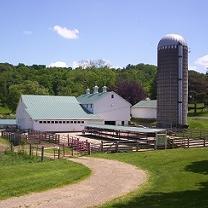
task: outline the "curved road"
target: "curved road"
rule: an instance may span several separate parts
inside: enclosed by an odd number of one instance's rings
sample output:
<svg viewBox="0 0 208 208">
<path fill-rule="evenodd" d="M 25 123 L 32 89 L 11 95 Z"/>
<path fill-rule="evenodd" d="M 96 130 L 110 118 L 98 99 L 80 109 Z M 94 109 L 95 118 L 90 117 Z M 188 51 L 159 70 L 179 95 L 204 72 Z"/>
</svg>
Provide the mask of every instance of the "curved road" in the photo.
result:
<svg viewBox="0 0 208 208">
<path fill-rule="evenodd" d="M 18 197 L 10 198 L 6 200 L 0 201 L 0 207 L 3 208 L 70 208 L 85 208 L 94 206 L 99 205 L 114 198 L 127 194 L 129 192 L 133 191 L 146 181 L 147 177 L 144 171 L 140 170 L 134 166 L 124 163 L 116 161 L 103 159 L 92 158 L 84 157 L 74 159 L 70 159 L 75 162 L 80 163 L 88 167 L 92 170 L 92 174 L 86 179 L 78 183 L 61 187 L 38 193 L 34 193 Z"/>
</svg>

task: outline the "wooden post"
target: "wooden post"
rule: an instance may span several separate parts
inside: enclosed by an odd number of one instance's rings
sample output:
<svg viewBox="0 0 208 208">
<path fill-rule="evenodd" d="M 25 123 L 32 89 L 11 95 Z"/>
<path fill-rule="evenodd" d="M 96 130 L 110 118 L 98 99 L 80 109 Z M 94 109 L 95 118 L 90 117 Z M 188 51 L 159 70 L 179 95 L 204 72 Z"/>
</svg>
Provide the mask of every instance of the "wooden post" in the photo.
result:
<svg viewBox="0 0 208 208">
<path fill-rule="evenodd" d="M 119 143 L 120 142 L 116 141 L 115 150 L 115 152 L 118 152 L 118 147 Z"/>
<path fill-rule="evenodd" d="M 60 147 L 58 147 L 58 159 L 60 159 Z"/>
<path fill-rule="evenodd" d="M 136 143 L 136 150 L 138 153 L 139 147 L 139 142 L 137 138 Z"/>
<path fill-rule="evenodd" d="M 41 163 L 43 161 L 44 157 L 44 146 L 42 146 L 41 149 Z"/>
<path fill-rule="evenodd" d="M 73 142 L 71 147 L 72 149 L 72 156 L 74 156 L 74 151 Z"/>
<path fill-rule="evenodd" d="M 189 138 L 188 136 L 188 149 L 189 147 L 189 142 L 190 144 Z"/>
<path fill-rule="evenodd" d="M 206 140 L 207 139 L 203 138 L 203 146 L 206 147 Z"/>
<path fill-rule="evenodd" d="M 63 158 L 65 155 L 65 145 L 63 143 Z"/>
<path fill-rule="evenodd" d="M 13 151 L 14 150 L 12 142 L 10 142 L 10 148 L 13 153 Z"/>
<path fill-rule="evenodd" d="M 87 146 L 88 148 L 88 155 L 91 155 L 91 145 L 89 141 Z"/>
<path fill-rule="evenodd" d="M 32 156 L 32 146 L 33 145 L 29 144 L 29 155 Z"/>
<path fill-rule="evenodd" d="M 69 134 L 68 137 L 68 148 L 70 144 L 70 140 L 69 142 L 70 138 L 69 140 Z"/>
<path fill-rule="evenodd" d="M 100 146 L 101 152 L 103 152 L 103 141 L 101 141 L 101 145 Z"/>
</svg>

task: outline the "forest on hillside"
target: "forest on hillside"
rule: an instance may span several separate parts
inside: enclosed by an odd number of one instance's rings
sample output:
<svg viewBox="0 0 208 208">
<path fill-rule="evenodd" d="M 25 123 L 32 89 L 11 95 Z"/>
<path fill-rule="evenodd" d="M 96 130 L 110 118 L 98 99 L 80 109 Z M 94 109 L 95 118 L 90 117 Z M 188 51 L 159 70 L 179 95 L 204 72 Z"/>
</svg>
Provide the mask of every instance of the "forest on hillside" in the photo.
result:
<svg viewBox="0 0 208 208">
<path fill-rule="evenodd" d="M 146 97 L 150 97 L 152 99 L 156 99 L 156 80 L 157 66 L 145 64 L 129 65 L 121 69 L 108 68 L 107 66 L 101 67 L 78 68 L 74 69 L 70 68 L 55 68 L 57 67 L 48 68 L 44 65 L 36 65 L 28 66 L 23 64 L 19 64 L 16 66 L 6 63 L 0 63 L 0 106 L 7 107 L 14 112 L 21 94 L 33 94 L 56 95 L 65 95 L 78 96 L 84 93 L 86 88 L 92 89 L 95 84 L 99 86 L 100 88 L 105 85 L 107 86 L 109 90 L 113 90 L 133 104 Z M 195 71 L 189 71 L 189 94 L 190 102 L 208 102 L 208 74 L 202 74 Z"/>
</svg>

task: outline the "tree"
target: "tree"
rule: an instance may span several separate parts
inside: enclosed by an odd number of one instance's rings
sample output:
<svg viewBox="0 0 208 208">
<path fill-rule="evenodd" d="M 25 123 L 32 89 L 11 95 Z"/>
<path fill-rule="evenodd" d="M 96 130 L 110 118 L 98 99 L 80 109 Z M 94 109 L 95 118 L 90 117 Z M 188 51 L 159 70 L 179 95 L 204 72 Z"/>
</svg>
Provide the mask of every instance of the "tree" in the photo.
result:
<svg viewBox="0 0 208 208">
<path fill-rule="evenodd" d="M 137 82 L 136 81 L 120 80 L 115 86 L 111 88 L 114 91 L 129 102 L 133 105 L 137 103 L 139 101 L 145 99 L 147 95 L 145 91 L 141 85 Z"/>
<path fill-rule="evenodd" d="M 30 94 L 41 95 L 45 95 L 49 94 L 47 89 L 39 85 L 39 83 L 35 81 L 26 80 L 21 84 L 15 84 L 10 86 L 9 89 L 8 103 L 7 103 L 9 108 L 14 112 L 16 110 L 17 104 L 21 95 L 21 94 L 25 94 L 29 95 Z"/>
</svg>

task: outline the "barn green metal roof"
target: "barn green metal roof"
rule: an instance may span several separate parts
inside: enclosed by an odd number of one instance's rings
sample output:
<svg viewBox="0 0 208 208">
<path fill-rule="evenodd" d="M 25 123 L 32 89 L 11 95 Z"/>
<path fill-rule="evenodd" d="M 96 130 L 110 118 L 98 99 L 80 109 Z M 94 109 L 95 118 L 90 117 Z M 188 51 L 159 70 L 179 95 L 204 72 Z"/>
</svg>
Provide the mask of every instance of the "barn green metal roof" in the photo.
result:
<svg viewBox="0 0 208 208">
<path fill-rule="evenodd" d="M 22 102 L 26 105 L 26 110 L 32 119 L 38 119 L 36 120 L 43 119 L 94 119 L 100 119 L 99 117 L 92 114 L 90 114 L 86 113 L 80 105 L 76 98 L 72 96 L 58 96 L 38 95 L 22 95 L 21 98 Z"/>
<path fill-rule="evenodd" d="M 166 129 L 150 128 L 133 127 L 129 126 L 123 126 L 107 125 L 86 125 L 85 127 L 95 128 L 98 129 L 111 130 L 125 132 L 143 133 L 157 133 L 166 132 Z"/>
<path fill-rule="evenodd" d="M 77 97 L 77 100 L 82 104 L 92 104 L 94 103 L 101 98 L 105 96 L 109 93 L 111 92 L 100 92 L 102 93 L 88 94 L 84 94 Z"/>
<path fill-rule="evenodd" d="M 137 103 L 133 106 L 131 107 L 134 108 L 157 108 L 157 100 L 143 100 Z"/>
</svg>

